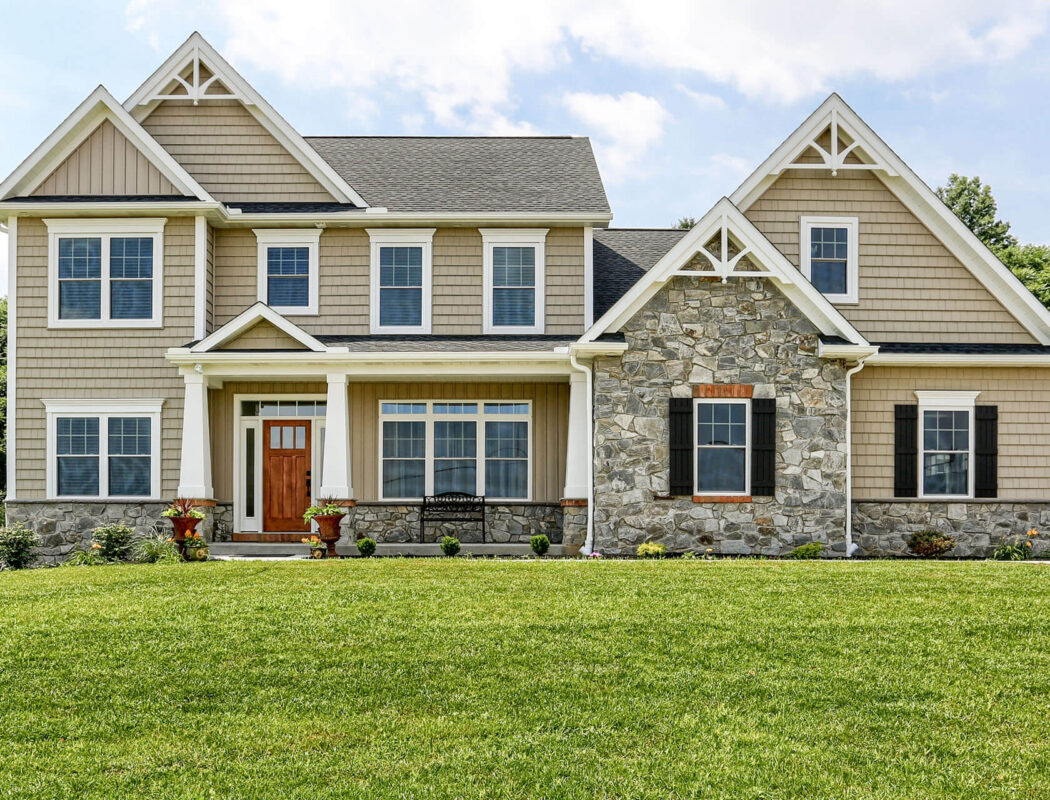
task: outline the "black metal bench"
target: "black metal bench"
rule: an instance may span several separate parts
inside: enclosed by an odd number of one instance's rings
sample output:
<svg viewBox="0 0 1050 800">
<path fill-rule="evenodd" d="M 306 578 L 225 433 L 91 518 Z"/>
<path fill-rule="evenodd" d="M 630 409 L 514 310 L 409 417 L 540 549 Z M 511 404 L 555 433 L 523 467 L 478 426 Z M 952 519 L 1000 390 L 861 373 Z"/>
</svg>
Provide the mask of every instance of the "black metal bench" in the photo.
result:
<svg viewBox="0 0 1050 800">
<path fill-rule="evenodd" d="M 459 492 L 448 492 L 437 495 L 424 496 L 420 514 L 419 542 L 424 543 L 425 526 L 427 522 L 481 522 L 482 543 L 485 543 L 486 527 L 486 510 L 485 497 Z"/>
</svg>

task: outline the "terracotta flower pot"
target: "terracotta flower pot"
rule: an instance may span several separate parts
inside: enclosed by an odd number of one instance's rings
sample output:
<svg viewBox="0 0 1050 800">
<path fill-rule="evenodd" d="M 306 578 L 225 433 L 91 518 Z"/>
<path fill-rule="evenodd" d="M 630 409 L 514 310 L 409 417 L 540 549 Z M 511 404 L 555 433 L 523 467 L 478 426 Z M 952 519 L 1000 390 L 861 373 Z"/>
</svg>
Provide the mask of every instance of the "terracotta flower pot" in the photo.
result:
<svg viewBox="0 0 1050 800">
<path fill-rule="evenodd" d="M 186 548 L 185 543 L 188 535 L 194 532 L 201 520 L 193 517 L 169 517 L 173 527 L 174 533 L 174 539 L 182 555 L 186 557 Z"/>
<path fill-rule="evenodd" d="M 318 536 L 327 546 L 327 557 L 336 559 L 337 555 L 335 548 L 335 544 L 341 538 L 340 521 L 346 514 L 340 513 L 341 514 L 323 515 L 318 515 L 313 518 L 318 524 L 319 529 Z"/>
</svg>

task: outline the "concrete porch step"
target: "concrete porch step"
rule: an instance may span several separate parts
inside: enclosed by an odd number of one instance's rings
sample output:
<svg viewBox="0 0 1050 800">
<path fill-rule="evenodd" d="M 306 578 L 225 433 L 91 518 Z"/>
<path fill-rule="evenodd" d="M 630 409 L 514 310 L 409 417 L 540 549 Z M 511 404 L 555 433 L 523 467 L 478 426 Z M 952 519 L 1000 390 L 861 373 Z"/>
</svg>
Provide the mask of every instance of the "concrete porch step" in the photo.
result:
<svg viewBox="0 0 1050 800">
<path fill-rule="evenodd" d="M 272 559 L 309 558 L 309 547 L 303 543 L 265 542 L 215 542 L 210 544 L 210 555 L 215 558 L 231 559 L 242 558 Z M 491 543 L 462 543 L 461 555 L 468 553 L 479 556 L 526 556 L 532 554 L 529 544 Z M 416 556 L 437 557 L 443 555 L 438 543 L 379 543 L 376 550 L 377 556 Z M 358 551 L 355 545 L 341 541 L 336 546 L 337 553 L 342 556 L 358 556 Z M 573 549 L 562 545 L 551 545 L 548 555 L 558 557 L 570 556 Z"/>
</svg>

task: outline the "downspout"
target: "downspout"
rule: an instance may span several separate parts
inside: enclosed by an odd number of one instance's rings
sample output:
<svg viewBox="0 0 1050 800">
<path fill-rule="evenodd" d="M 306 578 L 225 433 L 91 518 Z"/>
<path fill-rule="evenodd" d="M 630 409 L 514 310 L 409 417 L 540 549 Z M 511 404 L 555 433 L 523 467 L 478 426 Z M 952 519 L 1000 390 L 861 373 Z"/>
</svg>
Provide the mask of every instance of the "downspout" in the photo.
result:
<svg viewBox="0 0 1050 800">
<path fill-rule="evenodd" d="M 856 365 L 847 371 L 845 377 L 846 429 L 846 449 L 845 518 L 845 531 L 846 553 L 847 558 L 851 558 L 859 547 L 853 543 L 852 518 L 852 418 L 851 377 L 863 369 L 869 355 L 858 358 Z"/>
<path fill-rule="evenodd" d="M 580 551 L 583 555 L 589 555 L 593 552 L 594 540 L 593 508 L 594 500 L 594 458 L 593 454 L 594 428 L 592 371 L 591 367 L 580 363 L 575 354 L 570 352 L 570 363 L 573 368 L 582 372 L 586 378 L 586 396 L 588 438 L 587 443 L 587 525 L 585 542 Z"/>
</svg>

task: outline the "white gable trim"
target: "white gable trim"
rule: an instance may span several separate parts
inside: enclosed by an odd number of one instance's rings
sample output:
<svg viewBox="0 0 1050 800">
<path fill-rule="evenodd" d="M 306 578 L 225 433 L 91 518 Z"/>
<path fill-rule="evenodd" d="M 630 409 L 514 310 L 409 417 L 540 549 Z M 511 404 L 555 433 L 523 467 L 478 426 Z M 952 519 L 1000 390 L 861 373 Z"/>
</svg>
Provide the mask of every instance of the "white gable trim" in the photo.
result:
<svg viewBox="0 0 1050 800">
<path fill-rule="evenodd" d="M 161 94 L 166 84 L 173 80 L 190 63 L 203 64 L 229 89 L 232 95 L 187 95 L 179 99 L 207 102 L 206 98 L 221 100 L 237 99 L 337 201 L 365 208 L 369 205 L 301 136 L 198 32 L 194 32 L 125 102 L 124 107 L 140 123 L 166 96 Z"/>
<path fill-rule="evenodd" d="M 234 339 L 261 321 L 267 322 L 290 337 L 304 345 L 308 350 L 319 353 L 329 352 L 329 348 L 311 335 L 262 302 L 257 302 L 208 336 L 189 349 L 189 353 L 202 353 L 209 352 Z"/>
<path fill-rule="evenodd" d="M 839 168 L 869 169 L 945 246 L 1041 344 L 1050 344 L 1050 313 L 907 165 L 837 94 L 832 94 L 741 185 L 730 197 L 734 204 L 745 212 L 769 187 L 785 169 L 800 168 L 791 163 L 831 122 L 847 131 L 856 146 L 862 149 L 875 163 L 864 165 L 838 165 Z M 831 169 L 829 164 L 819 164 L 816 168 Z"/>
<path fill-rule="evenodd" d="M 185 195 L 195 197 L 204 202 L 215 202 L 211 197 L 170 154 L 161 147 L 137 121 L 136 122 L 101 84 L 30 154 L 0 186 L 0 198 L 29 195 L 78 147 L 107 119 L 150 160 L 173 185 Z"/>
<path fill-rule="evenodd" d="M 591 342 L 604 333 L 617 331 L 647 303 L 667 283 L 677 276 L 720 277 L 724 282 L 730 279 L 758 277 L 772 279 L 796 307 L 811 320 L 822 334 L 842 337 L 853 344 L 868 345 L 867 341 L 842 315 L 727 198 L 722 198 L 708 213 L 581 337 L 580 342 Z M 726 254 L 729 234 L 733 235 L 744 248 L 735 258 L 717 260 L 703 246 L 719 232 L 722 240 L 721 252 Z M 704 254 L 714 271 L 686 270 L 682 268 L 699 253 Z M 740 271 L 736 268 L 743 255 L 747 255 L 765 271 Z"/>
</svg>

